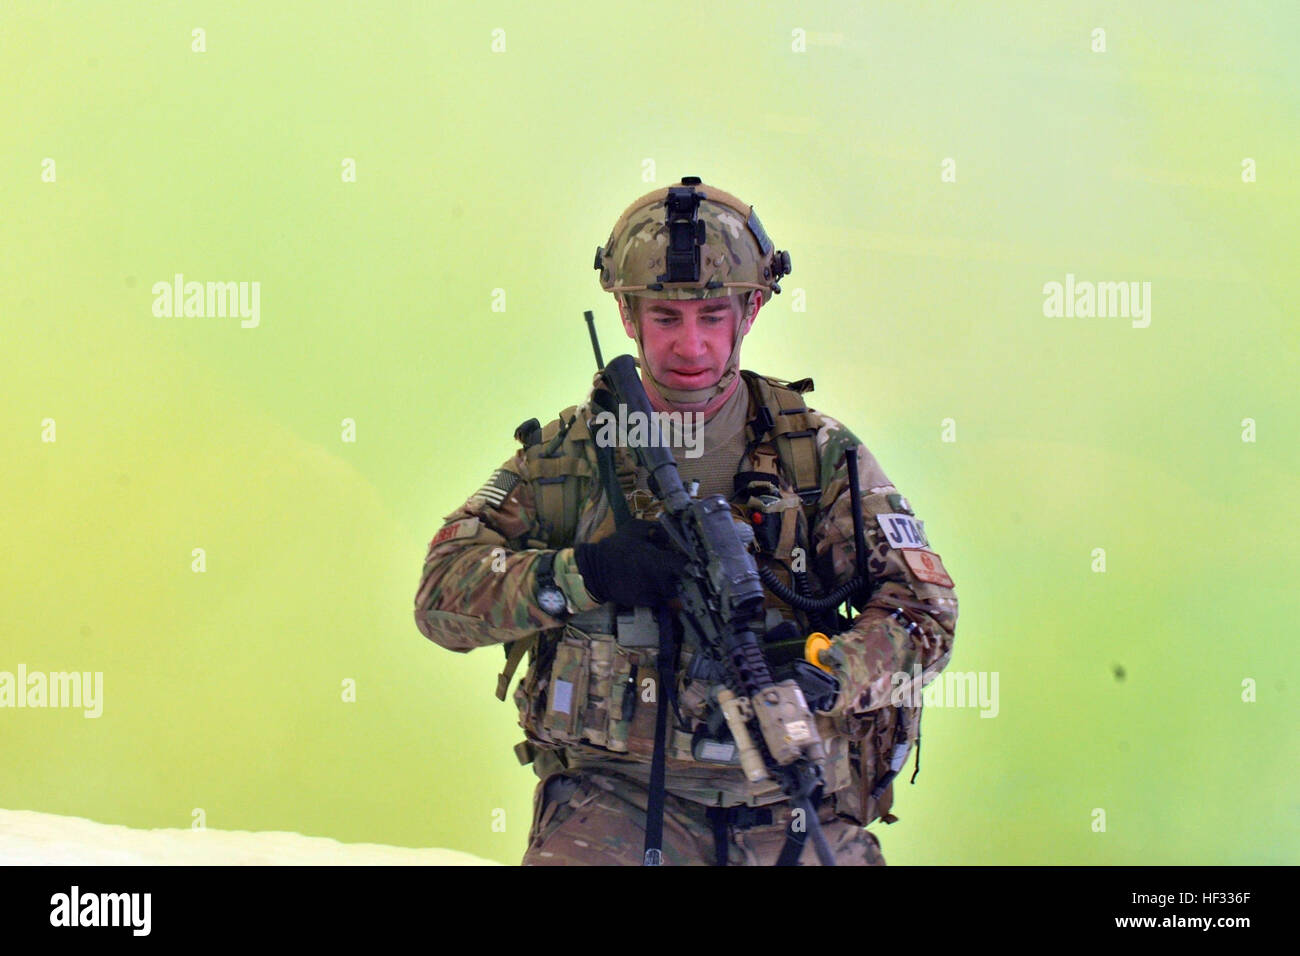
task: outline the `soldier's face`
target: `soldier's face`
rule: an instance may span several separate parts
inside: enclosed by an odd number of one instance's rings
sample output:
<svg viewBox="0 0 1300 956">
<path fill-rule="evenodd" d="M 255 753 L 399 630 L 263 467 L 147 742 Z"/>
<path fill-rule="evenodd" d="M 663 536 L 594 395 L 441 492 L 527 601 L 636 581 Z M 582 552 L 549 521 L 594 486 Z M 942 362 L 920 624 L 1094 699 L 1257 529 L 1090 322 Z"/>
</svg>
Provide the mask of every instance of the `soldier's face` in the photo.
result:
<svg viewBox="0 0 1300 956">
<path fill-rule="evenodd" d="M 727 359 L 732 350 L 741 300 L 739 294 L 726 297 L 694 300 L 669 300 L 640 297 L 634 299 L 641 325 L 644 356 L 654 377 L 666 386 L 683 389 L 700 389 L 716 384 L 724 373 Z M 756 292 L 750 306 L 750 312 L 741 328 L 745 334 L 752 325 L 762 295 Z M 630 337 L 636 339 L 636 328 L 629 315 L 623 314 L 625 329 Z"/>
</svg>

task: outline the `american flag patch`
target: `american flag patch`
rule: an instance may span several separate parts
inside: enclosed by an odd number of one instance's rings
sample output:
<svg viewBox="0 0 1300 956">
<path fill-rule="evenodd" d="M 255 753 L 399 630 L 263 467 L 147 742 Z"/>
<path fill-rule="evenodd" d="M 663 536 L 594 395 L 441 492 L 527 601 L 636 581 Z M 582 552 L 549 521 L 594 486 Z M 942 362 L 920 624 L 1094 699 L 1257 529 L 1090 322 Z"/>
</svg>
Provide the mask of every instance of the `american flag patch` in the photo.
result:
<svg viewBox="0 0 1300 956">
<path fill-rule="evenodd" d="M 520 481 L 520 477 L 515 473 L 501 469 L 497 469 L 492 474 L 487 482 L 471 497 L 470 501 L 481 500 L 495 508 L 500 508 L 510 493 Z"/>
</svg>

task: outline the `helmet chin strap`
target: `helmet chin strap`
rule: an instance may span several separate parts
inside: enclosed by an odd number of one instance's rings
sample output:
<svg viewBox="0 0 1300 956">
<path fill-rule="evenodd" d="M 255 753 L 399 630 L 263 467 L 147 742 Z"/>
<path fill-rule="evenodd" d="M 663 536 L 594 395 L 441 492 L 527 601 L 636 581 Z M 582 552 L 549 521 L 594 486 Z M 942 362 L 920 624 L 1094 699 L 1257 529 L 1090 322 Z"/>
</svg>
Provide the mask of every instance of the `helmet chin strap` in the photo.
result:
<svg viewBox="0 0 1300 956">
<path fill-rule="evenodd" d="M 723 373 L 718 382 L 713 385 L 697 389 L 679 389 L 663 384 L 654 376 L 646 359 L 642 341 L 642 332 L 639 318 L 637 322 L 637 343 L 642 375 L 650 381 L 661 396 L 670 402 L 678 404 L 693 404 L 707 402 L 722 394 L 729 388 L 739 375 L 738 357 L 743 336 L 741 330 L 744 320 L 743 310 L 734 329 L 732 350 L 726 361 Z"/>
</svg>

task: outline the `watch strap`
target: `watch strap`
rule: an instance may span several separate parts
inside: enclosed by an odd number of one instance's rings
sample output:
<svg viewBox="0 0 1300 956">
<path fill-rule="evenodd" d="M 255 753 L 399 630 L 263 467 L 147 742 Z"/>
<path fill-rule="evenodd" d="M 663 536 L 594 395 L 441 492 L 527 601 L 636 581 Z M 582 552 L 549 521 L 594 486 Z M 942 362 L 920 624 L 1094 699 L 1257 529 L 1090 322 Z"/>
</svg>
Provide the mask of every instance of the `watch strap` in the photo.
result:
<svg viewBox="0 0 1300 956">
<path fill-rule="evenodd" d="M 557 551 L 553 550 L 545 550 L 536 566 L 536 577 L 538 590 L 549 587 L 556 587 L 554 568 Z"/>
<path fill-rule="evenodd" d="M 553 550 L 546 550 L 536 565 L 536 595 L 539 606 L 550 615 L 561 617 L 567 616 L 568 602 L 567 596 L 557 583 L 554 572 L 554 568 L 557 552 Z M 548 592 L 562 605 L 554 611 L 549 610 L 541 597 Z"/>
</svg>

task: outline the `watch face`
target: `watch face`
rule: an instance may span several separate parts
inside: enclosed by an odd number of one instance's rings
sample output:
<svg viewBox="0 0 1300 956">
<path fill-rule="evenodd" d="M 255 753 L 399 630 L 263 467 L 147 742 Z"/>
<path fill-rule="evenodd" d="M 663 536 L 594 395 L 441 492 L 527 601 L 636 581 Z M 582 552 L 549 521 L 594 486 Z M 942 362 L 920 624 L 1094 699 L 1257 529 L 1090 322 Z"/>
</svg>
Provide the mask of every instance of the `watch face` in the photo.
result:
<svg viewBox="0 0 1300 956">
<path fill-rule="evenodd" d="M 543 611 L 550 615 L 554 616 L 564 611 L 568 605 L 563 592 L 557 587 L 545 587 L 538 592 L 538 602 Z"/>
</svg>

